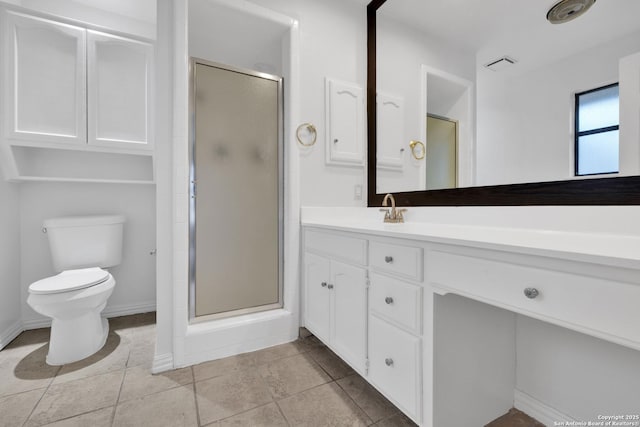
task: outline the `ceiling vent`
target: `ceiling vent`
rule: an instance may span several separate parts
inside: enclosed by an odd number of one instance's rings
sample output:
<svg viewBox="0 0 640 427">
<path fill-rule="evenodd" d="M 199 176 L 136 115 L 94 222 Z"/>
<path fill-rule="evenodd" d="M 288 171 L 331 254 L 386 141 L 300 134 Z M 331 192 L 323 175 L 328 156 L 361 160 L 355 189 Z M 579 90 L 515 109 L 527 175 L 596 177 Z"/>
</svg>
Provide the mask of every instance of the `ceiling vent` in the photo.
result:
<svg viewBox="0 0 640 427">
<path fill-rule="evenodd" d="M 547 20 L 553 24 L 560 24 L 568 22 L 582 15 L 594 4 L 596 0 L 562 0 L 554 5 L 547 13 Z"/>
<path fill-rule="evenodd" d="M 493 71 L 500 71 L 509 67 L 510 67 L 516 63 L 517 61 L 507 56 L 494 60 L 487 64 L 485 64 L 485 67 Z"/>
</svg>

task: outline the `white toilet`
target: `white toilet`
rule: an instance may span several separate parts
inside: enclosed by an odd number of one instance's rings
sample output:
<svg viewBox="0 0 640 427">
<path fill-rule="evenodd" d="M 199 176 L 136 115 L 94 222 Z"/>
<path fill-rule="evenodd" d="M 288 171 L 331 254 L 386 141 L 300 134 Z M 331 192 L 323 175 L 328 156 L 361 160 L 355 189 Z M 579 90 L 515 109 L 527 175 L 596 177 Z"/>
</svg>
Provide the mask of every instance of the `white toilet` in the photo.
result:
<svg viewBox="0 0 640 427">
<path fill-rule="evenodd" d="M 33 283 L 29 287 L 28 303 L 36 312 L 52 318 L 51 334 L 48 354 L 45 361 L 50 365 L 62 365 L 83 359 L 97 352 L 105 344 L 108 333 L 108 321 L 100 316 L 115 286 L 115 280 L 111 274 L 102 269 L 120 264 L 122 257 L 122 247 L 124 216 L 118 215 L 55 218 L 43 221 L 43 229 L 47 234 L 55 271 L 60 273 Z"/>
</svg>

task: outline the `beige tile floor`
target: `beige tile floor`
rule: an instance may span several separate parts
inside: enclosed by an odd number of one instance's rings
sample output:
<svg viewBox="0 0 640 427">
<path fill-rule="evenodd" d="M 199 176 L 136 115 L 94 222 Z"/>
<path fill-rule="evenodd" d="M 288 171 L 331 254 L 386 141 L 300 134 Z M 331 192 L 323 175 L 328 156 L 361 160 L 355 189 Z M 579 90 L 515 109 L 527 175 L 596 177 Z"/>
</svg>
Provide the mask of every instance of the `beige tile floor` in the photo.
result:
<svg viewBox="0 0 640 427">
<path fill-rule="evenodd" d="M 412 426 L 416 426 L 313 336 L 280 346 L 155 375 L 150 374 L 155 335 L 155 315 L 151 313 L 110 319 L 110 336 L 104 349 L 88 359 L 60 367 L 50 367 L 44 362 L 48 347 L 49 329 L 25 331 L 0 353 L 0 427 L 53 425 L 57 427 L 150 426 L 157 427 L 222 426 Z"/>
<path fill-rule="evenodd" d="M 141 426 L 170 427 L 209 426 L 213 427 L 346 426 L 410 427 L 416 425 L 312 335 L 291 343 L 151 376 L 150 369 L 155 341 L 155 313 L 111 318 L 109 336 L 105 347 L 95 355 L 82 361 L 58 367 L 46 366 L 45 357 L 48 349 L 49 329 L 26 331 L 0 352 L 0 427 L 26 426 L 77 427 Z M 513 410 L 491 423 L 486 427 L 536 427 L 543 426 L 521 412 Z"/>
</svg>

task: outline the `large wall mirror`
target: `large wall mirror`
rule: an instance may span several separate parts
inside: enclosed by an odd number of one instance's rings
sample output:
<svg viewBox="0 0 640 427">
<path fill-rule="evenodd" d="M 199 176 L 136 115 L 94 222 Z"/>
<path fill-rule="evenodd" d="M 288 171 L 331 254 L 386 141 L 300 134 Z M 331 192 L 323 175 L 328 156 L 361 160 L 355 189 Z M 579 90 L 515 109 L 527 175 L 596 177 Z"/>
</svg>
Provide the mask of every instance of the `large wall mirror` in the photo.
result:
<svg viewBox="0 0 640 427">
<path fill-rule="evenodd" d="M 538 205 L 640 204 L 640 19 L 639 0 L 566 0 L 550 13 L 557 0 L 529 1 L 373 0 L 368 6 L 368 205 L 379 205 L 385 193 L 393 193 L 402 205 Z M 551 23 L 548 14 L 568 22 Z"/>
</svg>

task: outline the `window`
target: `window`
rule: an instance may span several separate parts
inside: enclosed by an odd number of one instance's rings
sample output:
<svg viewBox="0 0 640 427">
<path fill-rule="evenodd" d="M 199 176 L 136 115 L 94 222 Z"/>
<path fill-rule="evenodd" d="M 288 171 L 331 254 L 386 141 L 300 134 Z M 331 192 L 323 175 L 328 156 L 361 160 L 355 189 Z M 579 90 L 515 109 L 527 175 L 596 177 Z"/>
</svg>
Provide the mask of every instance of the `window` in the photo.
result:
<svg viewBox="0 0 640 427">
<path fill-rule="evenodd" d="M 619 168 L 619 88 L 618 83 L 580 93 L 575 95 L 575 176 L 613 173 L 617 173 Z"/>
</svg>

